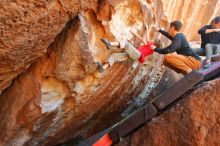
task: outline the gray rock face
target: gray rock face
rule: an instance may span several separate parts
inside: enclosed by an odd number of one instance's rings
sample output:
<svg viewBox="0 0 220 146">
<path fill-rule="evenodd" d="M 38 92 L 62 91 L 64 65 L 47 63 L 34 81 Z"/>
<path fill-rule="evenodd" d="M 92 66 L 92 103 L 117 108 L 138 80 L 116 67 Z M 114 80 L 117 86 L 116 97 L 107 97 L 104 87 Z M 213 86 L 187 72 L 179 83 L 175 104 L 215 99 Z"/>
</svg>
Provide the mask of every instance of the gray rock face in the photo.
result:
<svg viewBox="0 0 220 146">
<path fill-rule="evenodd" d="M 220 79 L 216 79 L 207 83 L 205 83 L 187 97 L 182 100 L 175 106 L 160 116 L 154 119 L 149 123 L 145 126 L 133 134 L 123 145 L 125 146 L 129 145 L 130 146 L 164 146 L 171 145 L 169 146 L 185 145 L 194 146 L 219 145 L 219 134 L 220 132 L 219 127 L 220 125 L 219 120 L 220 114 L 219 110 L 220 98 L 220 92 L 219 87 L 220 83 Z"/>
</svg>

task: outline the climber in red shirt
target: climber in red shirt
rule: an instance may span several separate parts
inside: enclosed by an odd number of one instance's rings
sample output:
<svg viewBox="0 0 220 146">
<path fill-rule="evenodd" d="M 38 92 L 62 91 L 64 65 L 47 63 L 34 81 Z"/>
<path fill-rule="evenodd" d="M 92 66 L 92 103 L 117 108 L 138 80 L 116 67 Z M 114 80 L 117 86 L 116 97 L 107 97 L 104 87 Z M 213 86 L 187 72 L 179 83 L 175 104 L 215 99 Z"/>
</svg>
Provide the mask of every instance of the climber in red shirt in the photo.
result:
<svg viewBox="0 0 220 146">
<path fill-rule="evenodd" d="M 101 41 L 105 44 L 107 48 L 113 50 L 118 50 L 116 51 L 121 53 L 113 53 L 106 63 L 102 65 L 101 63 L 97 62 L 99 72 L 103 72 L 109 67 L 113 65 L 114 63 L 127 60 L 131 58 L 134 61 L 139 61 L 140 63 L 144 63 L 146 57 L 154 53 L 154 48 L 162 47 L 163 43 L 162 44 L 161 40 L 157 39 L 153 42 L 147 42 L 141 37 L 137 34 L 133 32 L 130 32 L 139 39 L 144 45 L 141 46 L 137 49 L 129 42 L 126 40 L 121 40 L 117 42 L 111 42 L 105 39 L 101 39 Z"/>
<path fill-rule="evenodd" d="M 155 43 L 153 42 L 147 42 L 147 44 L 143 45 L 138 48 L 138 50 L 141 54 L 141 57 L 137 60 L 141 63 L 144 63 L 146 57 L 154 53 L 154 49 L 153 51 L 152 46 L 155 46 Z"/>
</svg>

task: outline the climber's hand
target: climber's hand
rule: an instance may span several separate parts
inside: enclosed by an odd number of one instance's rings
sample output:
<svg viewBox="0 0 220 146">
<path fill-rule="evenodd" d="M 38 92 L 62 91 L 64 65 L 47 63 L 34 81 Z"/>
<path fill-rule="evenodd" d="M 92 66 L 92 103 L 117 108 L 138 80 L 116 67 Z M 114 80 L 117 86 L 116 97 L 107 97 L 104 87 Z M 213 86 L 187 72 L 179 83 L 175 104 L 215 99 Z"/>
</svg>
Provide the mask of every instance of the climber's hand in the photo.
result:
<svg viewBox="0 0 220 146">
<path fill-rule="evenodd" d="M 156 47 L 155 45 L 152 45 L 151 48 L 152 49 L 154 50 Z"/>
<path fill-rule="evenodd" d="M 160 28 L 157 26 L 153 26 L 153 28 L 152 28 L 155 32 L 159 32 Z"/>
</svg>

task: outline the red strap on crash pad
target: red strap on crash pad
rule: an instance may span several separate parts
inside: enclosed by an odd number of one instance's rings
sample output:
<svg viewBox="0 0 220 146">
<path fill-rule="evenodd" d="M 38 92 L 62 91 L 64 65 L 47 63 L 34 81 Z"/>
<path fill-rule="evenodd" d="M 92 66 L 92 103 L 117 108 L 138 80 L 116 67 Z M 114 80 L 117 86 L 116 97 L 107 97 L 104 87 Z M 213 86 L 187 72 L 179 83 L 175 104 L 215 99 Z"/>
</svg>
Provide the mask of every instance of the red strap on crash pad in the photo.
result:
<svg viewBox="0 0 220 146">
<path fill-rule="evenodd" d="M 112 142 L 111 137 L 107 134 L 106 134 L 101 138 L 94 144 L 91 146 L 111 146 Z"/>
</svg>

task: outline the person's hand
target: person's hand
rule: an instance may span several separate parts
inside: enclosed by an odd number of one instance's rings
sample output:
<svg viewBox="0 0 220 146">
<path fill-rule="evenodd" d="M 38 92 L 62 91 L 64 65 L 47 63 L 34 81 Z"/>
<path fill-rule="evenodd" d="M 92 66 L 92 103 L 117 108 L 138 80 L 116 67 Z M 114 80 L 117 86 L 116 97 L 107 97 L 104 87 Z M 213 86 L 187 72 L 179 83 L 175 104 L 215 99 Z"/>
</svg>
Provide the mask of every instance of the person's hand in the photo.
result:
<svg viewBox="0 0 220 146">
<path fill-rule="evenodd" d="M 157 26 L 153 26 L 153 30 L 156 32 L 157 32 L 161 29 Z"/>
<path fill-rule="evenodd" d="M 205 32 L 207 34 L 216 32 L 220 32 L 220 29 L 206 29 Z"/>
<path fill-rule="evenodd" d="M 151 48 L 152 49 L 154 50 L 156 47 L 155 45 L 152 45 Z"/>
</svg>

